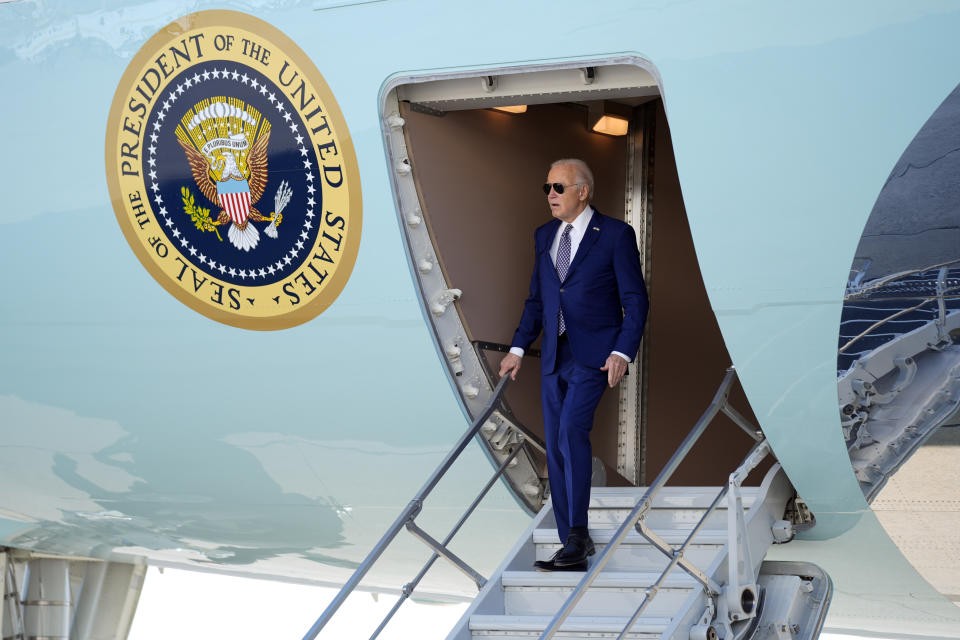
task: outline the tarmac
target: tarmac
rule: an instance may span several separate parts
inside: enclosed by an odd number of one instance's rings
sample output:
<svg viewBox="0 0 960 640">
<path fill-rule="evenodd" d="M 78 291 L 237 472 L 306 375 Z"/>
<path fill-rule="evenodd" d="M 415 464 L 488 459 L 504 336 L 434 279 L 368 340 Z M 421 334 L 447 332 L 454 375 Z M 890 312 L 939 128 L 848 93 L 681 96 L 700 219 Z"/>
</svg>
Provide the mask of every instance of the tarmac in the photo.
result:
<svg viewBox="0 0 960 640">
<path fill-rule="evenodd" d="M 960 607 L 960 490 L 960 426 L 940 427 L 889 480 L 871 505 L 875 514 L 891 538 L 915 569 L 943 595 Z"/>
</svg>

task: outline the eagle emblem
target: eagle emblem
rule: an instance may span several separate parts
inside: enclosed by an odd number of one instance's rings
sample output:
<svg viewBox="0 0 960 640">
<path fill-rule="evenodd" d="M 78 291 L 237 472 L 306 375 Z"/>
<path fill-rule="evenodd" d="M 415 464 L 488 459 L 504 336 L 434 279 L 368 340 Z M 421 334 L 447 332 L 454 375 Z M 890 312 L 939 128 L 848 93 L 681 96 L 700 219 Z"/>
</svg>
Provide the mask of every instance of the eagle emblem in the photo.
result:
<svg viewBox="0 0 960 640">
<path fill-rule="evenodd" d="M 185 112 L 176 130 L 177 140 L 184 152 L 196 185 L 202 194 L 220 212 L 213 218 L 208 209 L 196 207 L 192 195 L 185 186 L 182 190 L 185 209 L 199 229 L 219 233 L 217 227 L 229 224 L 227 238 L 238 250 L 251 251 L 257 247 L 260 237 L 259 230 L 250 222 L 269 222 L 264 231 L 271 238 L 277 238 L 277 227 L 282 221 L 282 210 L 289 201 L 292 191 L 284 180 L 276 192 L 274 211 L 265 216 L 255 206 L 262 197 L 268 181 L 268 148 L 271 124 L 257 109 L 236 98 L 220 96 L 200 101 Z"/>
</svg>

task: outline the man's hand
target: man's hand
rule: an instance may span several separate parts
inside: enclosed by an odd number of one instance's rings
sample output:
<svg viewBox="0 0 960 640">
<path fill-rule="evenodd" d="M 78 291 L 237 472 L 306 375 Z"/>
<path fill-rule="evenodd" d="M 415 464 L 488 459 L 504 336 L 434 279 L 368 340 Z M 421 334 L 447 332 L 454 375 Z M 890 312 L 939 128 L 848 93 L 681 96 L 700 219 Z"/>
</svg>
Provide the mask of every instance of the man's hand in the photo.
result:
<svg viewBox="0 0 960 640">
<path fill-rule="evenodd" d="M 600 370 L 608 372 L 608 383 L 610 388 L 615 387 L 620 381 L 626 372 L 628 364 L 626 360 L 619 356 L 614 354 L 610 354 L 607 359 L 605 364 Z"/>
<path fill-rule="evenodd" d="M 513 353 L 509 353 L 502 359 L 499 374 L 501 378 L 505 375 L 509 373 L 512 380 L 515 380 L 522 363 L 522 358 Z"/>
</svg>

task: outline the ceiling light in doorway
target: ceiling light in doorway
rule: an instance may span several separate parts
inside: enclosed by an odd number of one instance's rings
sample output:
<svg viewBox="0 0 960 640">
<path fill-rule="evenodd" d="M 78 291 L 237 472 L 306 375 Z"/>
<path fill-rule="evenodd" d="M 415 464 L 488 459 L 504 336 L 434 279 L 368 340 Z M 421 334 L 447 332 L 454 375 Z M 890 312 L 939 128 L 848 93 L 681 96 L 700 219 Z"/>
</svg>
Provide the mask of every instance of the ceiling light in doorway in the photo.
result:
<svg viewBox="0 0 960 640">
<path fill-rule="evenodd" d="M 594 132 L 615 136 L 622 136 L 627 134 L 629 126 L 629 121 L 620 117 L 603 115 L 599 118 L 592 128 Z"/>
<path fill-rule="evenodd" d="M 588 107 L 588 124 L 591 131 L 612 136 L 622 136 L 628 133 L 630 118 L 633 112 L 630 106 L 608 101 L 590 103 Z"/>
<path fill-rule="evenodd" d="M 499 106 L 493 107 L 493 109 L 499 111 L 507 113 L 511 113 L 515 114 L 524 113 L 527 111 L 527 105 L 511 105 L 509 106 Z"/>
</svg>

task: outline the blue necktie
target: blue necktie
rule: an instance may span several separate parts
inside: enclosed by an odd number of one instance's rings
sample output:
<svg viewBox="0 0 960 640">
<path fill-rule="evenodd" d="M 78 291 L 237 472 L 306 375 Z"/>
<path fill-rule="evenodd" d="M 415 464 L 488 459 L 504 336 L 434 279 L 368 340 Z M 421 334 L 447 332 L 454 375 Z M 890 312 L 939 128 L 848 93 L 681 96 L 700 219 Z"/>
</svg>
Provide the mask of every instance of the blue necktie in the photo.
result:
<svg viewBox="0 0 960 640">
<path fill-rule="evenodd" d="M 572 225 L 567 224 L 561 237 L 557 252 L 556 263 L 556 269 L 561 283 L 565 280 L 570 263 L 571 253 L 571 243 L 570 234 L 572 230 Z M 563 335 L 566 329 L 564 317 L 560 308 L 558 319 L 558 335 Z"/>
</svg>

